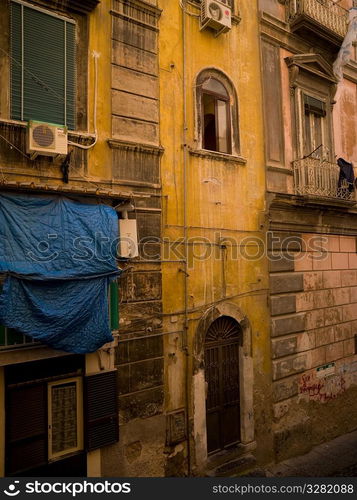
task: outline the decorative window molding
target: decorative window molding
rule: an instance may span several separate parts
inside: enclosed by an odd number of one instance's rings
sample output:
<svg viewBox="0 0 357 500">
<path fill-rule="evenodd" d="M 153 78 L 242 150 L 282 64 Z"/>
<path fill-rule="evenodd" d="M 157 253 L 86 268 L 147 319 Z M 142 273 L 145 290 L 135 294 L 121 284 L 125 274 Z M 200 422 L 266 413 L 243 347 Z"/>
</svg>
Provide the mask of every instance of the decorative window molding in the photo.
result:
<svg viewBox="0 0 357 500">
<path fill-rule="evenodd" d="M 204 150 L 195 150 L 189 149 L 190 155 L 197 157 L 204 158 L 208 158 L 212 160 L 221 161 L 219 162 L 236 163 L 242 165 L 246 165 L 247 159 L 240 156 L 236 155 L 227 154 L 214 151 Z"/>
<path fill-rule="evenodd" d="M 290 71 L 291 102 L 294 120 L 293 126 L 295 141 L 295 159 L 300 159 L 313 153 L 316 157 L 323 158 L 329 161 L 333 161 L 334 157 L 332 110 L 335 103 L 334 99 L 337 88 L 337 81 L 329 64 L 319 54 L 301 54 L 285 59 Z M 317 142 L 321 142 L 322 147 L 314 152 L 318 146 Z"/>
</svg>

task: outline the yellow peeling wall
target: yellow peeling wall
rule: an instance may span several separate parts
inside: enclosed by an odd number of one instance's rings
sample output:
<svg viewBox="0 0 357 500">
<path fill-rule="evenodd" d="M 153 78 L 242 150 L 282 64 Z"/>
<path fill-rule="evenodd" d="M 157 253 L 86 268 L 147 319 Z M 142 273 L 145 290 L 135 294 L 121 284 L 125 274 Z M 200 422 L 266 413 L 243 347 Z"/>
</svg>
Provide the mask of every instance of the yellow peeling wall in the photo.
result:
<svg viewBox="0 0 357 500">
<path fill-rule="evenodd" d="M 96 146 L 89 152 L 88 163 L 88 176 L 105 181 L 111 181 L 112 177 L 111 162 L 111 151 L 106 140 L 112 136 L 111 127 L 111 50 L 112 46 L 111 39 L 111 18 L 110 14 L 111 4 L 111 0 L 102 0 L 90 15 L 89 24 L 88 81 L 88 120 L 89 132 L 95 133 L 94 114 L 95 90 L 95 67 L 94 54 L 98 56 L 97 104 L 96 123 L 96 127 L 98 135 L 98 141 Z"/>
<path fill-rule="evenodd" d="M 163 9 L 160 21 L 160 62 L 161 144 L 164 149 L 161 166 L 163 193 L 163 258 L 177 262 L 163 262 L 163 304 L 165 319 L 165 332 L 175 332 L 166 336 L 166 411 L 171 412 L 185 407 L 188 396 L 191 433 L 197 443 L 191 443 L 191 470 L 205 466 L 205 407 L 196 398 L 192 362 L 195 339 L 199 322 L 206 311 L 215 304 L 234 303 L 250 321 L 252 335 L 254 376 L 247 371 L 247 397 L 254 392 L 255 436 L 258 445 L 257 455 L 260 460 L 269 460 L 270 405 L 268 404 L 271 378 L 267 299 L 267 279 L 264 238 L 265 221 L 264 202 L 265 178 L 258 26 L 257 1 L 243 0 L 234 3 L 239 6 L 240 24 L 233 24 L 231 31 L 216 38 L 210 30 L 199 31 L 199 8 L 187 1 L 187 10 L 196 16 L 184 14 L 185 36 L 182 21 L 183 12 L 178 1 L 159 0 L 159 7 Z M 215 68 L 224 72 L 234 85 L 238 96 L 240 140 L 240 155 L 246 159 L 246 164 L 192 155 L 189 150 L 198 148 L 195 138 L 195 87 L 197 74 L 205 68 Z M 186 198 L 188 268 L 181 261 L 179 253 L 185 254 L 184 244 L 168 251 L 169 243 L 185 237 L 184 220 Z M 232 256 L 232 248 L 222 249 L 218 243 L 220 238 L 232 238 L 239 245 L 237 258 Z M 187 280 L 187 350 L 185 355 L 185 280 Z M 186 105 L 187 123 L 186 154 L 184 148 L 184 111 Z M 181 446 L 171 450 L 172 457 L 185 454 Z M 253 255 L 259 252 L 259 258 L 243 258 L 244 252 Z M 202 458 L 196 444 L 203 440 Z M 258 251 L 257 243 L 260 239 L 263 243 Z M 201 380 L 199 391 L 205 390 Z M 186 191 L 184 184 L 186 162 Z"/>
</svg>

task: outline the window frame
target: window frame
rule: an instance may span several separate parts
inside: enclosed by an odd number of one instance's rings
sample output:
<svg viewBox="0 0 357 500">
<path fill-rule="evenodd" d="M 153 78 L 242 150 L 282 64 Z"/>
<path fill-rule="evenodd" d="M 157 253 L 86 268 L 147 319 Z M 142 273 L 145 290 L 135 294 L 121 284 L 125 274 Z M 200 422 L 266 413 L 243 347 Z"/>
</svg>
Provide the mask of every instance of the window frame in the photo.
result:
<svg viewBox="0 0 357 500">
<path fill-rule="evenodd" d="M 195 119 L 194 141 L 197 149 L 205 154 L 220 155 L 223 157 L 241 158 L 239 116 L 239 110 L 237 93 L 235 87 L 229 78 L 221 71 L 214 68 L 205 68 L 199 72 L 195 79 L 194 91 L 195 97 L 194 101 L 195 105 L 194 109 Z M 228 149 L 231 153 L 223 153 L 217 150 L 213 151 L 204 148 L 204 121 L 203 98 L 204 94 L 212 95 L 217 99 L 227 101 L 227 123 L 228 129 L 227 133 Z M 229 97 L 224 97 L 214 92 L 203 89 L 202 86 L 209 78 L 216 80 L 224 87 Z"/>
<path fill-rule="evenodd" d="M 10 0 L 9 4 L 10 8 L 10 55 L 11 59 L 10 64 L 10 118 L 15 120 L 26 121 L 32 120 L 45 122 L 65 126 L 70 130 L 76 130 L 77 114 L 77 71 L 76 40 L 77 24 L 75 20 L 70 17 L 62 15 L 37 5 L 30 4 L 22 0 Z M 27 108 L 31 102 L 36 102 L 36 98 L 41 97 L 41 93 L 32 92 L 31 87 L 28 87 L 28 81 L 26 73 L 31 75 L 31 70 L 27 66 L 24 37 L 25 35 L 25 24 L 27 17 L 34 11 L 63 23 L 63 66 L 57 68 L 55 62 L 51 65 L 51 69 L 56 75 L 59 81 L 63 80 L 63 93 L 57 97 L 52 95 L 49 100 L 43 107 L 50 106 L 48 114 L 50 118 L 45 120 L 36 115 L 25 117 L 26 106 Z M 20 41 L 20 52 L 21 60 L 19 72 L 20 76 L 18 104 L 20 107 L 20 117 L 16 115 L 14 108 L 14 101 L 13 97 L 14 91 L 14 75 L 17 64 L 14 64 L 14 50 L 13 45 L 15 40 Z M 55 111 L 53 103 L 55 99 L 63 100 L 63 104 L 60 108 L 63 115 L 63 123 L 57 123 L 61 121 L 51 116 Z M 20 6 L 20 23 L 15 33 L 13 29 L 12 13 L 15 5 Z M 68 71 L 70 67 L 73 80 L 73 89 L 69 97 L 69 90 L 71 86 L 71 78 Z M 69 53 L 73 53 L 73 68 L 67 58 Z M 69 25 L 73 25 L 73 45 L 69 36 L 71 32 Z M 35 77 L 30 79 L 41 81 L 37 74 L 32 74 Z M 71 100 L 73 104 L 73 111 L 71 108 Z M 45 83 L 43 84 L 48 88 L 51 88 Z M 53 94 L 58 94 L 54 90 Z"/>
<path fill-rule="evenodd" d="M 296 118 L 296 128 L 295 139 L 296 159 L 302 158 L 311 155 L 317 145 L 314 148 L 311 144 L 312 150 L 308 152 L 306 150 L 306 115 L 305 96 L 309 96 L 322 102 L 325 107 L 325 115 L 321 117 L 322 150 L 315 153 L 313 157 L 322 157 L 327 150 L 327 159 L 333 162 L 334 154 L 333 127 L 333 117 L 331 107 L 328 102 L 329 98 L 328 91 L 319 87 L 318 80 L 314 89 L 314 81 L 310 80 L 311 85 L 299 84 L 296 89 L 296 97 L 294 107 L 294 111 Z M 310 139 L 312 139 L 312 130 L 310 130 Z M 313 115 L 313 111 L 310 111 L 309 115 Z"/>
<path fill-rule="evenodd" d="M 201 92 L 201 112 L 202 134 L 202 148 L 206 151 L 210 151 L 232 155 L 232 133 L 231 114 L 229 104 L 230 99 L 229 96 L 229 92 L 227 91 L 228 97 L 210 90 L 203 89 L 203 85 L 207 80 L 215 78 L 210 76 L 202 83 Z M 203 103 L 204 95 L 209 95 L 214 97 L 215 117 L 215 131 L 216 149 L 214 150 L 209 149 L 205 148 L 205 132 L 204 128 L 205 124 L 204 104 Z M 219 124 L 218 107 L 218 101 L 224 101 L 225 105 L 226 117 L 227 133 L 225 137 L 227 142 L 227 147 L 228 151 L 224 152 L 219 150 L 219 137 L 220 128 Z M 217 81 L 222 84 L 219 80 L 215 79 Z"/>
<path fill-rule="evenodd" d="M 62 379 L 52 382 L 47 382 L 47 408 L 48 430 L 48 462 L 56 460 L 73 453 L 84 450 L 83 421 L 83 384 L 82 377 L 71 377 L 73 378 Z M 76 422 L 77 426 L 76 430 L 77 436 L 77 446 L 55 453 L 52 452 L 53 435 L 52 430 L 53 426 L 52 415 L 52 387 L 66 384 L 75 382 L 76 386 Z"/>
<path fill-rule="evenodd" d="M 320 54 L 315 54 L 307 53 L 284 58 L 289 70 L 290 89 L 291 103 L 292 129 L 293 161 L 305 158 L 305 108 L 304 95 L 309 96 L 320 101 L 324 104 L 325 115 L 324 120 L 324 159 L 333 163 L 334 161 L 334 138 L 333 109 L 338 81 L 333 72 L 332 66 Z"/>
<path fill-rule="evenodd" d="M 301 111 L 303 124 L 302 129 L 302 133 L 303 139 L 302 148 L 305 155 L 309 156 L 313 153 L 314 156 L 320 158 L 324 153 L 324 148 L 328 148 L 329 152 L 331 149 L 331 144 L 329 138 L 328 125 L 329 127 L 329 121 L 326 98 L 321 94 L 315 94 L 302 88 L 301 91 Z M 321 117 L 321 142 L 322 148 L 314 154 L 314 150 L 320 146 L 316 141 L 315 126 L 315 121 L 313 117 L 317 116 Z M 317 100 L 323 104 L 323 112 L 314 111 L 313 109 L 307 110 L 307 106 L 305 97 L 310 97 Z M 310 135 L 310 143 L 311 151 L 307 151 L 307 120 L 309 120 L 310 129 L 309 131 Z M 307 117 L 308 114 L 309 119 Z"/>
<path fill-rule="evenodd" d="M 75 96 L 75 106 L 74 127 L 73 131 L 87 134 L 89 126 L 89 97 L 91 84 L 89 79 L 90 55 L 88 50 L 89 46 L 89 39 L 90 21 L 89 12 L 93 10 L 93 6 L 87 9 L 81 7 L 77 9 L 72 6 L 70 2 L 65 6 L 52 0 L 32 0 L 30 6 L 42 8 L 48 12 L 57 14 L 63 17 L 71 19 L 76 23 L 75 42 L 75 76 L 74 80 Z M 0 0 L 0 21 L 6 29 L 0 31 L 0 45 L 3 49 L 0 53 L 0 65 L 2 70 L 0 73 L 0 85 L 2 89 L 0 96 L 0 119 L 14 123 L 26 124 L 27 123 L 11 119 L 11 106 L 10 102 L 11 94 L 11 70 L 10 47 L 11 37 L 10 33 L 11 29 L 11 12 L 9 0 Z M 95 0 L 91 0 L 91 5 L 93 4 Z M 79 5 L 76 1 L 75 6 Z"/>
</svg>

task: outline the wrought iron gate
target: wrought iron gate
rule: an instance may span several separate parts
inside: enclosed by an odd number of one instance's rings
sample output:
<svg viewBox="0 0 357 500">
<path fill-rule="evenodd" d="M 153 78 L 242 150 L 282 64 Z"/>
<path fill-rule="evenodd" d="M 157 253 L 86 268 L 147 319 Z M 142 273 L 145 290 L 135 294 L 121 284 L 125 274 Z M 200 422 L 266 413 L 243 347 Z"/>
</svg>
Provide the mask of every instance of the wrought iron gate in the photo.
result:
<svg viewBox="0 0 357 500">
<path fill-rule="evenodd" d="M 206 412 L 207 438 L 208 453 L 220 451 L 240 441 L 240 403 L 239 380 L 239 349 L 242 339 L 241 329 L 238 323 L 230 317 L 222 316 L 213 322 L 207 332 L 205 342 L 205 377 L 207 385 Z"/>
</svg>

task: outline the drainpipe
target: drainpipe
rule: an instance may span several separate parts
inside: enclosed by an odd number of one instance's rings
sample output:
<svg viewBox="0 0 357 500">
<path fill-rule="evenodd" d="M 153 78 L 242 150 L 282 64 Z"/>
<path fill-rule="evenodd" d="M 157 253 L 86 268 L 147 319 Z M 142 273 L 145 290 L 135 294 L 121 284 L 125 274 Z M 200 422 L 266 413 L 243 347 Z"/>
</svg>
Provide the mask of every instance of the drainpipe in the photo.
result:
<svg viewBox="0 0 357 500">
<path fill-rule="evenodd" d="M 190 430 L 190 411 L 189 396 L 190 392 L 189 359 L 188 332 L 188 247 L 187 241 L 188 237 L 187 214 L 187 165 L 188 161 L 187 154 L 187 99 L 186 94 L 187 92 L 186 77 L 187 79 L 186 68 L 187 53 L 186 48 L 186 19 L 185 14 L 186 0 L 184 0 L 182 6 L 182 48 L 183 66 L 182 74 L 183 88 L 183 129 L 182 133 L 183 149 L 183 218 L 184 240 L 184 254 L 185 258 L 184 267 L 184 330 L 182 348 L 186 355 L 185 385 L 186 411 L 187 443 L 187 475 L 191 477 L 191 453 Z"/>
<path fill-rule="evenodd" d="M 119 299 L 118 288 L 118 283 L 116 278 L 115 280 L 110 283 L 110 322 L 111 330 L 117 331 L 119 328 L 119 307 L 118 303 Z"/>
</svg>

